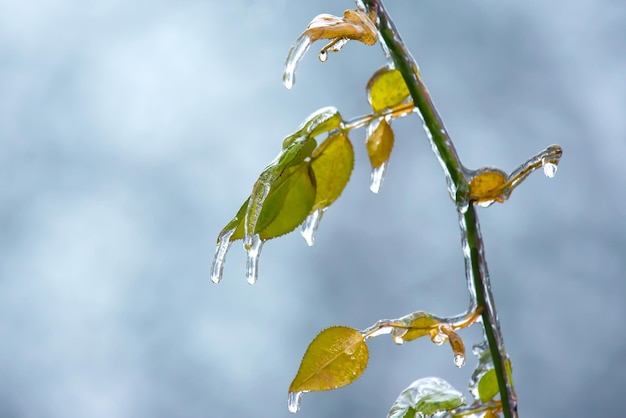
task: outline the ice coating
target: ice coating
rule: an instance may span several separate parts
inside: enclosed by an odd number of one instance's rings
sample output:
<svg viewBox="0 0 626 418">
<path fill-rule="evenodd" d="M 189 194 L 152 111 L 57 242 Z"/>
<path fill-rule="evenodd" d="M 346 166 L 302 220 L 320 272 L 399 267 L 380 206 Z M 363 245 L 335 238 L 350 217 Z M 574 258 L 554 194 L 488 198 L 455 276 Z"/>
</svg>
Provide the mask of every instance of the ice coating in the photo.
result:
<svg viewBox="0 0 626 418">
<path fill-rule="evenodd" d="M 388 161 L 386 161 L 378 167 L 372 168 L 370 179 L 370 190 L 374 193 L 378 193 L 380 190 L 385 177 L 386 171 L 387 171 Z"/>
<path fill-rule="evenodd" d="M 291 413 L 296 413 L 299 411 L 303 394 L 305 393 L 304 391 L 301 391 L 297 392 L 289 392 L 288 395 L 288 408 Z"/>
<path fill-rule="evenodd" d="M 256 283 L 258 276 L 258 262 L 263 243 L 263 242 L 257 233 L 252 238 L 252 245 L 247 250 L 246 273 L 246 278 L 248 283 L 252 285 Z"/>
<path fill-rule="evenodd" d="M 303 34 L 295 41 L 289 52 L 284 66 L 283 79 L 283 84 L 287 89 L 291 89 L 295 83 L 295 72 L 298 64 L 311 46 L 312 41 L 310 36 Z"/>
<path fill-rule="evenodd" d="M 244 247 L 247 251 L 252 247 L 257 223 L 265 201 L 270 191 L 272 178 L 268 173 L 262 173 L 259 179 L 255 184 L 245 213 L 244 224 Z"/>
<path fill-rule="evenodd" d="M 226 255 L 232 243 L 230 239 L 236 229 L 236 225 L 235 227 L 221 233 L 219 237 L 217 246 L 213 261 L 211 267 L 211 278 L 212 282 L 217 284 L 221 281 Z"/>
<path fill-rule="evenodd" d="M 309 246 L 313 246 L 316 233 L 326 208 L 320 208 L 315 210 L 307 217 L 302 225 L 301 234 L 304 239 Z"/>
</svg>

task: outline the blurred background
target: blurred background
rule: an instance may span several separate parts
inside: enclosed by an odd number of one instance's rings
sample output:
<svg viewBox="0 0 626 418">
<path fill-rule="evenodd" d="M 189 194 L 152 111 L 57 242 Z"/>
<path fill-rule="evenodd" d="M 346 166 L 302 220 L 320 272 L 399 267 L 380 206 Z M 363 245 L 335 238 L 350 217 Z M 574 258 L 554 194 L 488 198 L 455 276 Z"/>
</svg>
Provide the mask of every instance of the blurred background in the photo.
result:
<svg viewBox="0 0 626 418">
<path fill-rule="evenodd" d="M 396 144 L 380 195 L 369 192 L 369 168 L 362 129 L 353 133 L 357 164 L 343 196 L 327 211 L 312 249 L 296 232 L 264 245 L 258 283 L 251 287 L 245 282 L 245 254 L 239 242 L 230 250 L 221 285 L 210 283 L 209 272 L 218 232 L 234 216 L 261 170 L 278 153 L 282 141 L 311 111 L 334 104 L 347 119 L 369 112 L 364 87 L 371 74 L 385 63 L 380 48 L 351 43 L 323 64 L 316 59 L 317 43 L 301 63 L 295 87 L 289 92 L 281 85 L 282 67 L 290 45 L 317 13 L 339 14 L 355 5 L 348 1 L 150 1 L 0 0 L 0 417 L 288 417 L 287 390 L 307 346 L 319 331 L 334 324 L 363 329 L 377 321 L 423 310 L 445 317 L 466 310 L 468 300 L 456 212 L 446 192 L 444 178 L 416 116 L 395 122 Z M 626 317 L 626 175 L 626 3 L 616 0 L 494 1 L 393 0 L 386 6 L 413 54 L 466 167 L 495 166 L 508 171 L 554 142 L 564 146 L 564 157 L 554 180 L 536 172 L 505 203 L 479 210 L 494 291 L 523 417 L 621 416 L 626 375 L 624 321 Z M 455 368 L 449 346 L 437 347 L 425 339 L 396 347 L 387 336 L 370 341 L 370 366 L 355 384 L 335 391 L 305 395 L 299 417 L 384 417 L 400 391 L 417 378 L 440 375 L 464 392 L 476 361 L 470 354 L 465 368 Z M 479 328 L 461 331 L 468 346 L 480 340 Z"/>
</svg>

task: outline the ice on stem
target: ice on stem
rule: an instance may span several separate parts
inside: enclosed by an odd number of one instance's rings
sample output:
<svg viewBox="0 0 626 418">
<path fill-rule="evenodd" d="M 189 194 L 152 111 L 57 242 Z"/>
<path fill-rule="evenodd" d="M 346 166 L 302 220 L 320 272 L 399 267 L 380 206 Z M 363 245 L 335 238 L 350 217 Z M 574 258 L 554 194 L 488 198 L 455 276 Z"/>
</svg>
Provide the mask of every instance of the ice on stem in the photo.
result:
<svg viewBox="0 0 626 418">
<path fill-rule="evenodd" d="M 370 190 L 374 193 L 378 193 L 380 190 L 385 177 L 386 171 L 387 171 L 388 161 L 386 161 L 378 167 L 372 168 L 370 180 Z"/>
<path fill-rule="evenodd" d="M 299 411 L 303 394 L 307 392 L 304 391 L 301 391 L 297 392 L 289 392 L 288 395 L 288 408 L 291 413 L 296 413 Z"/>
<path fill-rule="evenodd" d="M 459 368 L 463 366 L 465 363 L 465 355 L 460 353 L 458 353 L 454 355 L 454 362 L 455 366 Z"/>
<path fill-rule="evenodd" d="M 248 283 L 252 285 L 256 283 L 258 276 L 258 262 L 263 243 L 263 242 L 257 233 L 252 238 L 252 245 L 247 250 L 246 273 L 246 278 Z"/>
<path fill-rule="evenodd" d="M 303 34 L 294 42 L 289 52 L 284 66 L 283 81 L 284 86 L 288 89 L 291 89 L 295 83 L 295 72 L 298 64 L 301 60 L 308 50 L 312 43 L 311 37 Z"/>
<path fill-rule="evenodd" d="M 235 227 L 221 233 L 219 237 L 217 246 L 213 261 L 211 267 L 211 278 L 212 282 L 217 284 L 221 281 L 226 255 L 232 243 L 230 239 L 236 229 L 236 225 Z"/>
<path fill-rule="evenodd" d="M 316 233 L 326 208 L 320 208 L 315 210 L 307 217 L 302 225 L 301 234 L 304 239 L 309 246 L 313 246 Z"/>
</svg>

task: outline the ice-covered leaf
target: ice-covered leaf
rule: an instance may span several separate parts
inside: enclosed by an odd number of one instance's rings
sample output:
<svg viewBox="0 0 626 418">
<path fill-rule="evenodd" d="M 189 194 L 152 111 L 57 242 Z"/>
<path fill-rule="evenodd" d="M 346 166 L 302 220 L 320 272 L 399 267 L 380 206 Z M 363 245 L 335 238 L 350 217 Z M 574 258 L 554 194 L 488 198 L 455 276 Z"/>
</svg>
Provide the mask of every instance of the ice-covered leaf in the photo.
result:
<svg viewBox="0 0 626 418">
<path fill-rule="evenodd" d="M 447 411 L 459 407 L 465 403 L 465 398 L 460 392 L 456 390 L 446 381 L 442 379 L 434 377 L 429 377 L 414 381 L 411 385 L 401 392 L 399 396 L 392 406 L 387 416 L 389 418 L 412 418 L 418 416 L 429 416 L 441 411 Z"/>
<path fill-rule="evenodd" d="M 287 148 L 289 146 L 295 141 L 302 138 L 312 138 L 323 133 L 331 131 L 340 127 L 342 122 L 341 116 L 338 110 L 334 107 L 329 106 L 320 109 L 308 116 L 304 122 L 299 127 L 295 133 L 287 137 L 283 142 L 283 148 Z"/>
<path fill-rule="evenodd" d="M 403 317 L 392 322 L 399 327 L 393 329 L 392 336 L 396 343 L 400 343 L 416 339 L 426 335 L 432 336 L 438 334 L 438 328 L 440 321 L 436 318 L 426 312 L 418 311 Z"/>
<path fill-rule="evenodd" d="M 292 231 L 305 220 L 312 208 L 315 198 L 315 186 L 311 176 L 309 164 L 305 163 L 297 167 L 289 168 L 270 190 L 262 208 L 254 233 L 259 235 L 262 240 L 266 240 L 280 236 Z M 224 229 L 231 227 L 233 222 L 238 222 L 237 228 L 230 239 L 235 240 L 244 238 L 244 213 L 249 202 L 249 198 L 244 204 L 234 219 Z"/>
<path fill-rule="evenodd" d="M 369 102 L 375 112 L 378 112 L 385 109 L 391 108 L 403 102 L 408 98 L 410 94 L 399 70 L 383 67 L 375 72 L 368 82 L 366 87 Z"/>
<path fill-rule="evenodd" d="M 502 203 L 508 198 L 506 187 L 508 178 L 507 174 L 500 170 L 499 169 L 484 169 L 472 177 L 470 184 L 470 200 L 476 203 L 483 204 L 489 204 L 495 201 Z"/>
<path fill-rule="evenodd" d="M 289 393 L 329 390 L 345 386 L 356 380 L 363 372 L 367 366 L 369 354 L 368 348 L 360 331 L 345 326 L 334 326 L 323 331 L 311 342 L 304 355 L 297 374 L 290 386 Z"/>
<path fill-rule="evenodd" d="M 484 403 L 489 401 L 495 397 L 499 392 L 499 386 L 497 380 L 496 371 L 492 368 L 483 374 L 478 383 L 477 387 L 480 400 Z M 512 372 L 511 363 L 508 359 L 505 362 L 505 368 L 510 382 L 512 382 Z"/>
<path fill-rule="evenodd" d="M 372 168 L 378 168 L 388 161 L 394 144 L 394 133 L 390 125 L 385 119 L 381 119 L 373 130 L 368 136 L 366 140 L 366 147 Z"/>
<path fill-rule="evenodd" d="M 284 67 L 283 82 L 286 88 L 291 89 L 295 82 L 295 71 L 299 62 L 307 52 L 311 44 L 320 39 L 328 39 L 332 41 L 320 50 L 319 59 L 325 61 L 327 57 L 327 52 L 337 52 L 349 40 L 356 40 L 368 45 L 373 45 L 377 40 L 378 33 L 376 27 L 368 15 L 360 10 L 346 10 L 342 18 L 328 14 L 322 14 L 315 17 L 291 47 Z"/>
<path fill-rule="evenodd" d="M 352 145 L 347 136 L 344 132 L 339 131 L 330 136 L 313 152 L 311 166 L 315 177 L 316 187 L 316 195 L 313 210 L 326 208 L 330 205 L 339 197 L 349 180 L 354 164 L 354 153 Z"/>
</svg>

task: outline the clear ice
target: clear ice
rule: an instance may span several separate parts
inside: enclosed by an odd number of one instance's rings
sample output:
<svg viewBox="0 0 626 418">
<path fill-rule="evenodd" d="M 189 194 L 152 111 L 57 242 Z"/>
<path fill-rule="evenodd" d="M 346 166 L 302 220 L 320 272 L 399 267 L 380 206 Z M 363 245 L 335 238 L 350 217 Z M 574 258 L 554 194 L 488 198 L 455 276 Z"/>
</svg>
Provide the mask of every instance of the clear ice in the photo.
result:
<svg viewBox="0 0 626 418">
<path fill-rule="evenodd" d="M 454 355 L 454 362 L 455 366 L 459 368 L 463 366 L 465 363 L 465 355 L 460 353 Z"/>
<path fill-rule="evenodd" d="M 544 173 L 547 178 L 553 178 L 556 174 L 558 166 L 554 163 L 550 161 L 544 160 L 543 162 L 542 160 L 543 169 Z"/>
<path fill-rule="evenodd" d="M 244 224 L 244 247 L 247 251 L 252 247 L 257 223 L 261 213 L 262 209 L 271 187 L 271 174 L 264 171 L 253 187 L 253 190 L 245 213 Z"/>
<path fill-rule="evenodd" d="M 311 45 L 311 37 L 303 34 L 294 42 L 289 52 L 284 66 L 283 81 L 284 86 L 288 89 L 291 89 L 295 83 L 295 71 L 298 64 L 306 53 Z"/>
<path fill-rule="evenodd" d="M 372 168 L 370 180 L 370 190 L 374 193 L 378 193 L 380 190 L 385 177 L 386 171 L 387 171 L 388 161 L 386 161 L 378 167 Z"/>
<path fill-rule="evenodd" d="M 301 391 L 297 392 L 289 392 L 288 395 L 288 408 L 291 413 L 296 413 L 299 411 L 303 394 L 305 393 L 304 391 Z"/>
<path fill-rule="evenodd" d="M 231 229 L 224 232 L 219 236 L 218 243 L 214 257 L 211 267 L 211 278 L 212 282 L 217 284 L 221 281 L 223 270 L 227 253 L 232 243 L 230 239 L 237 227 Z"/>
<path fill-rule="evenodd" d="M 320 208 L 315 210 L 307 217 L 302 225 L 301 234 L 304 239 L 309 246 L 313 246 L 316 233 L 324 213 L 325 209 Z"/>
<path fill-rule="evenodd" d="M 258 276 L 258 262 L 263 243 L 258 234 L 254 234 L 252 240 L 252 245 L 247 250 L 246 273 L 246 278 L 248 283 L 252 285 L 256 283 Z"/>
</svg>

